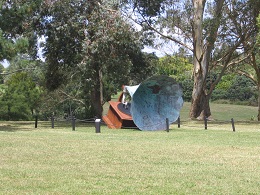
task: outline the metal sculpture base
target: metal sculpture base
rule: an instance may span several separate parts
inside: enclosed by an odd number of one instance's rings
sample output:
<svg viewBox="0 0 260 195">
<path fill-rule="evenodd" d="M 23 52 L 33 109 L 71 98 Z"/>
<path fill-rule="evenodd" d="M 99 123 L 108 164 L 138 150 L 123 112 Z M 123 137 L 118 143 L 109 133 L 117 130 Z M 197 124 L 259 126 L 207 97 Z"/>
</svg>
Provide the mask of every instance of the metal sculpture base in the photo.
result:
<svg viewBox="0 0 260 195">
<path fill-rule="evenodd" d="M 103 121 L 107 124 L 108 128 L 114 129 L 129 128 L 136 128 L 136 126 L 134 122 L 130 113 L 130 107 L 129 107 L 131 104 L 126 107 L 120 102 L 118 102 L 110 101 L 109 104 L 110 104 L 107 115 L 103 116 Z"/>
</svg>

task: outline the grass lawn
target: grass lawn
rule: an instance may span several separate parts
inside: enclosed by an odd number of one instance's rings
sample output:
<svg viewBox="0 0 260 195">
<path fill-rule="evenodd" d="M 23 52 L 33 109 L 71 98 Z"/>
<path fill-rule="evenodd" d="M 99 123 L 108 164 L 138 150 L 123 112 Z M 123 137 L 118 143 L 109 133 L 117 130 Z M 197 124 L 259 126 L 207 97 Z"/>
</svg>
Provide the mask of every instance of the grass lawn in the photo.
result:
<svg viewBox="0 0 260 195">
<path fill-rule="evenodd" d="M 211 103 L 210 106 L 212 114 L 213 119 L 217 120 L 218 121 L 226 121 L 231 119 L 232 118 L 237 121 L 244 121 L 257 120 L 258 109 L 257 107 L 240 105 L 221 104 Z M 181 111 L 180 115 L 183 120 L 187 120 L 189 116 L 190 107 L 191 103 L 185 102 Z"/>
<path fill-rule="evenodd" d="M 78 124 L 73 132 L 69 122 L 67 125 L 56 124 L 54 129 L 50 128 L 50 122 L 40 122 L 36 130 L 32 122 L 0 122 L 0 194 L 259 194 L 260 190 L 260 134 L 259 123 L 242 123 L 236 124 L 237 132 L 232 132 L 230 123 L 217 126 L 212 125 L 208 130 L 203 130 L 201 122 L 185 122 L 179 129 L 172 125 L 169 134 L 165 131 L 150 132 L 127 129 L 119 130 L 112 130 L 102 125 L 100 134 L 96 134 L 94 125 Z"/>
<path fill-rule="evenodd" d="M 210 103 L 210 106 L 213 119 L 219 121 L 228 121 L 232 118 L 236 121 L 244 121 L 257 120 L 258 108 L 258 107 L 239 105 L 222 104 Z M 189 114 L 191 102 L 185 102 L 182 109 L 181 110 L 180 115 L 182 120 L 187 121 L 185 120 L 189 120 Z M 104 106 L 104 115 L 106 114 L 108 109 L 109 105 L 107 102 Z M 113 97 L 112 101 L 117 101 L 118 97 L 118 95 L 114 97 Z"/>
</svg>

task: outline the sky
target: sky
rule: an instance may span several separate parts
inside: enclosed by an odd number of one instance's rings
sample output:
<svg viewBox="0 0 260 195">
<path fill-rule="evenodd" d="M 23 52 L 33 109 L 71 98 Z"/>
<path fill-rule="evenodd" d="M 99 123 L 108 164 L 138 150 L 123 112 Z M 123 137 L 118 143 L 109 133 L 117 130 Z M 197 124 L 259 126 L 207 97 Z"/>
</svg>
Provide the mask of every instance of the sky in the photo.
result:
<svg viewBox="0 0 260 195">
<path fill-rule="evenodd" d="M 5 68 L 9 66 L 9 64 L 7 60 L 2 61 L 0 62 Z"/>
<path fill-rule="evenodd" d="M 167 54 L 172 53 L 169 49 L 166 48 L 162 49 L 158 49 L 151 47 L 145 47 L 143 50 L 143 52 L 152 53 L 156 53 L 154 54 L 158 57 L 163 57 L 167 52 Z M 6 60 L 0 62 L 5 68 L 9 66 L 9 62 Z M 42 56 L 42 53 L 40 52 L 38 52 L 39 57 Z"/>
</svg>

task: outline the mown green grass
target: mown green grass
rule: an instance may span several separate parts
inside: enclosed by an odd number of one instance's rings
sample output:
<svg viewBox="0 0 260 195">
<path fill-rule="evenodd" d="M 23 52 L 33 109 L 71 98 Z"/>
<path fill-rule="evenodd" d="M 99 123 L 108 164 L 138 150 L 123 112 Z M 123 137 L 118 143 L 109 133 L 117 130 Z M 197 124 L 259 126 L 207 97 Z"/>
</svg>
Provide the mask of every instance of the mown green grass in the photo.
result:
<svg viewBox="0 0 260 195">
<path fill-rule="evenodd" d="M 176 124 L 172 125 L 169 134 L 165 131 L 149 132 L 129 129 L 117 130 L 112 130 L 102 125 L 100 134 L 96 134 L 94 125 L 78 124 L 73 132 L 69 122 L 67 125 L 56 123 L 54 129 L 50 128 L 50 122 L 40 122 L 36 130 L 33 122 L 0 122 L 0 194 L 259 194 L 260 190 L 260 131 L 257 123 L 240 123 L 236 125 L 237 132 L 232 132 L 230 124 L 216 125 L 211 123 L 208 130 L 204 130 L 201 122 L 191 121 L 183 123 L 180 129 L 176 128 Z"/>
<path fill-rule="evenodd" d="M 250 106 L 238 105 L 222 104 L 210 103 L 210 105 L 212 116 L 213 119 L 219 121 L 226 121 L 232 119 L 230 118 L 234 118 L 234 120 L 241 121 L 246 121 L 255 120 L 257 119 L 258 109 L 257 107 Z M 180 113 L 181 118 L 183 118 L 183 120 L 187 120 L 189 118 L 189 114 L 191 103 L 185 102 L 182 109 Z"/>
<path fill-rule="evenodd" d="M 232 118 L 237 121 L 252 121 L 257 120 L 258 108 L 256 107 L 250 106 L 238 105 L 222 104 L 210 103 L 210 105 L 212 116 L 211 118 L 218 121 L 227 121 L 231 119 Z M 185 102 L 180 112 L 181 119 L 185 121 L 189 120 L 189 114 L 191 103 L 189 102 Z M 106 114 L 108 109 L 109 105 L 107 102 L 104 107 L 104 114 Z M 117 101 L 117 98 L 114 98 L 113 101 Z"/>
</svg>

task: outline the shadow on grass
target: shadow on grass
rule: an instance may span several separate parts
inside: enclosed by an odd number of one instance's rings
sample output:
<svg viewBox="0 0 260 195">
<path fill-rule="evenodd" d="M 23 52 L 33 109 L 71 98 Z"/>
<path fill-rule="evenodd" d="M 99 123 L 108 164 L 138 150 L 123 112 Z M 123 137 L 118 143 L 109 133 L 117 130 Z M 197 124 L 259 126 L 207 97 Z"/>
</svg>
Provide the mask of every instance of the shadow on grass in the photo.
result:
<svg viewBox="0 0 260 195">
<path fill-rule="evenodd" d="M 35 122 L 33 121 L 0 121 L 0 132 L 7 132 L 28 131 L 34 131 L 38 129 L 51 129 L 52 125 L 51 121 L 39 121 L 38 124 L 38 128 L 35 128 Z M 179 129 L 176 122 L 172 124 L 171 125 L 171 129 L 178 130 L 182 130 L 186 128 L 199 128 L 204 129 L 205 123 L 204 125 L 204 121 L 190 120 L 186 120 L 188 121 L 181 121 L 180 123 L 180 127 Z M 227 120 L 228 121 L 225 121 L 212 120 L 207 122 L 207 125 L 209 129 L 220 127 L 222 125 L 227 125 L 231 127 L 231 121 Z M 65 128 L 72 128 L 72 124 L 71 121 L 55 121 L 54 124 L 54 129 Z M 87 122 L 77 121 L 75 125 L 76 131 L 78 127 L 91 127 L 95 128 L 95 123 L 93 122 Z M 235 119 L 235 125 L 239 125 L 258 126 L 260 122 L 256 121 L 236 121 Z M 105 123 L 101 123 L 101 128 L 106 127 Z M 127 128 L 122 128 L 125 129 L 130 129 L 138 131 L 140 131 L 139 129 Z"/>
<path fill-rule="evenodd" d="M 14 121 L 16 122 L 0 122 L 0 132 L 8 132 L 25 131 L 32 131 L 32 128 L 30 127 L 32 124 L 32 122 L 18 122 Z"/>
<path fill-rule="evenodd" d="M 51 129 L 52 127 L 52 125 L 51 121 L 38 121 L 37 126 L 37 128 L 35 128 L 35 122 L 33 121 L 0 121 L 0 132 L 8 132 L 27 131 L 31 131 L 39 129 Z M 70 121 L 54 121 L 54 129 L 65 128 L 72 128 L 72 122 Z M 84 122 L 77 121 L 75 125 L 76 129 L 78 127 L 95 127 L 95 123 L 93 122 L 88 123 Z M 101 124 L 101 126 L 105 126 L 106 125 Z"/>
<path fill-rule="evenodd" d="M 0 125 L 0 132 L 13 132 L 17 131 L 17 128 L 10 125 Z"/>
</svg>

